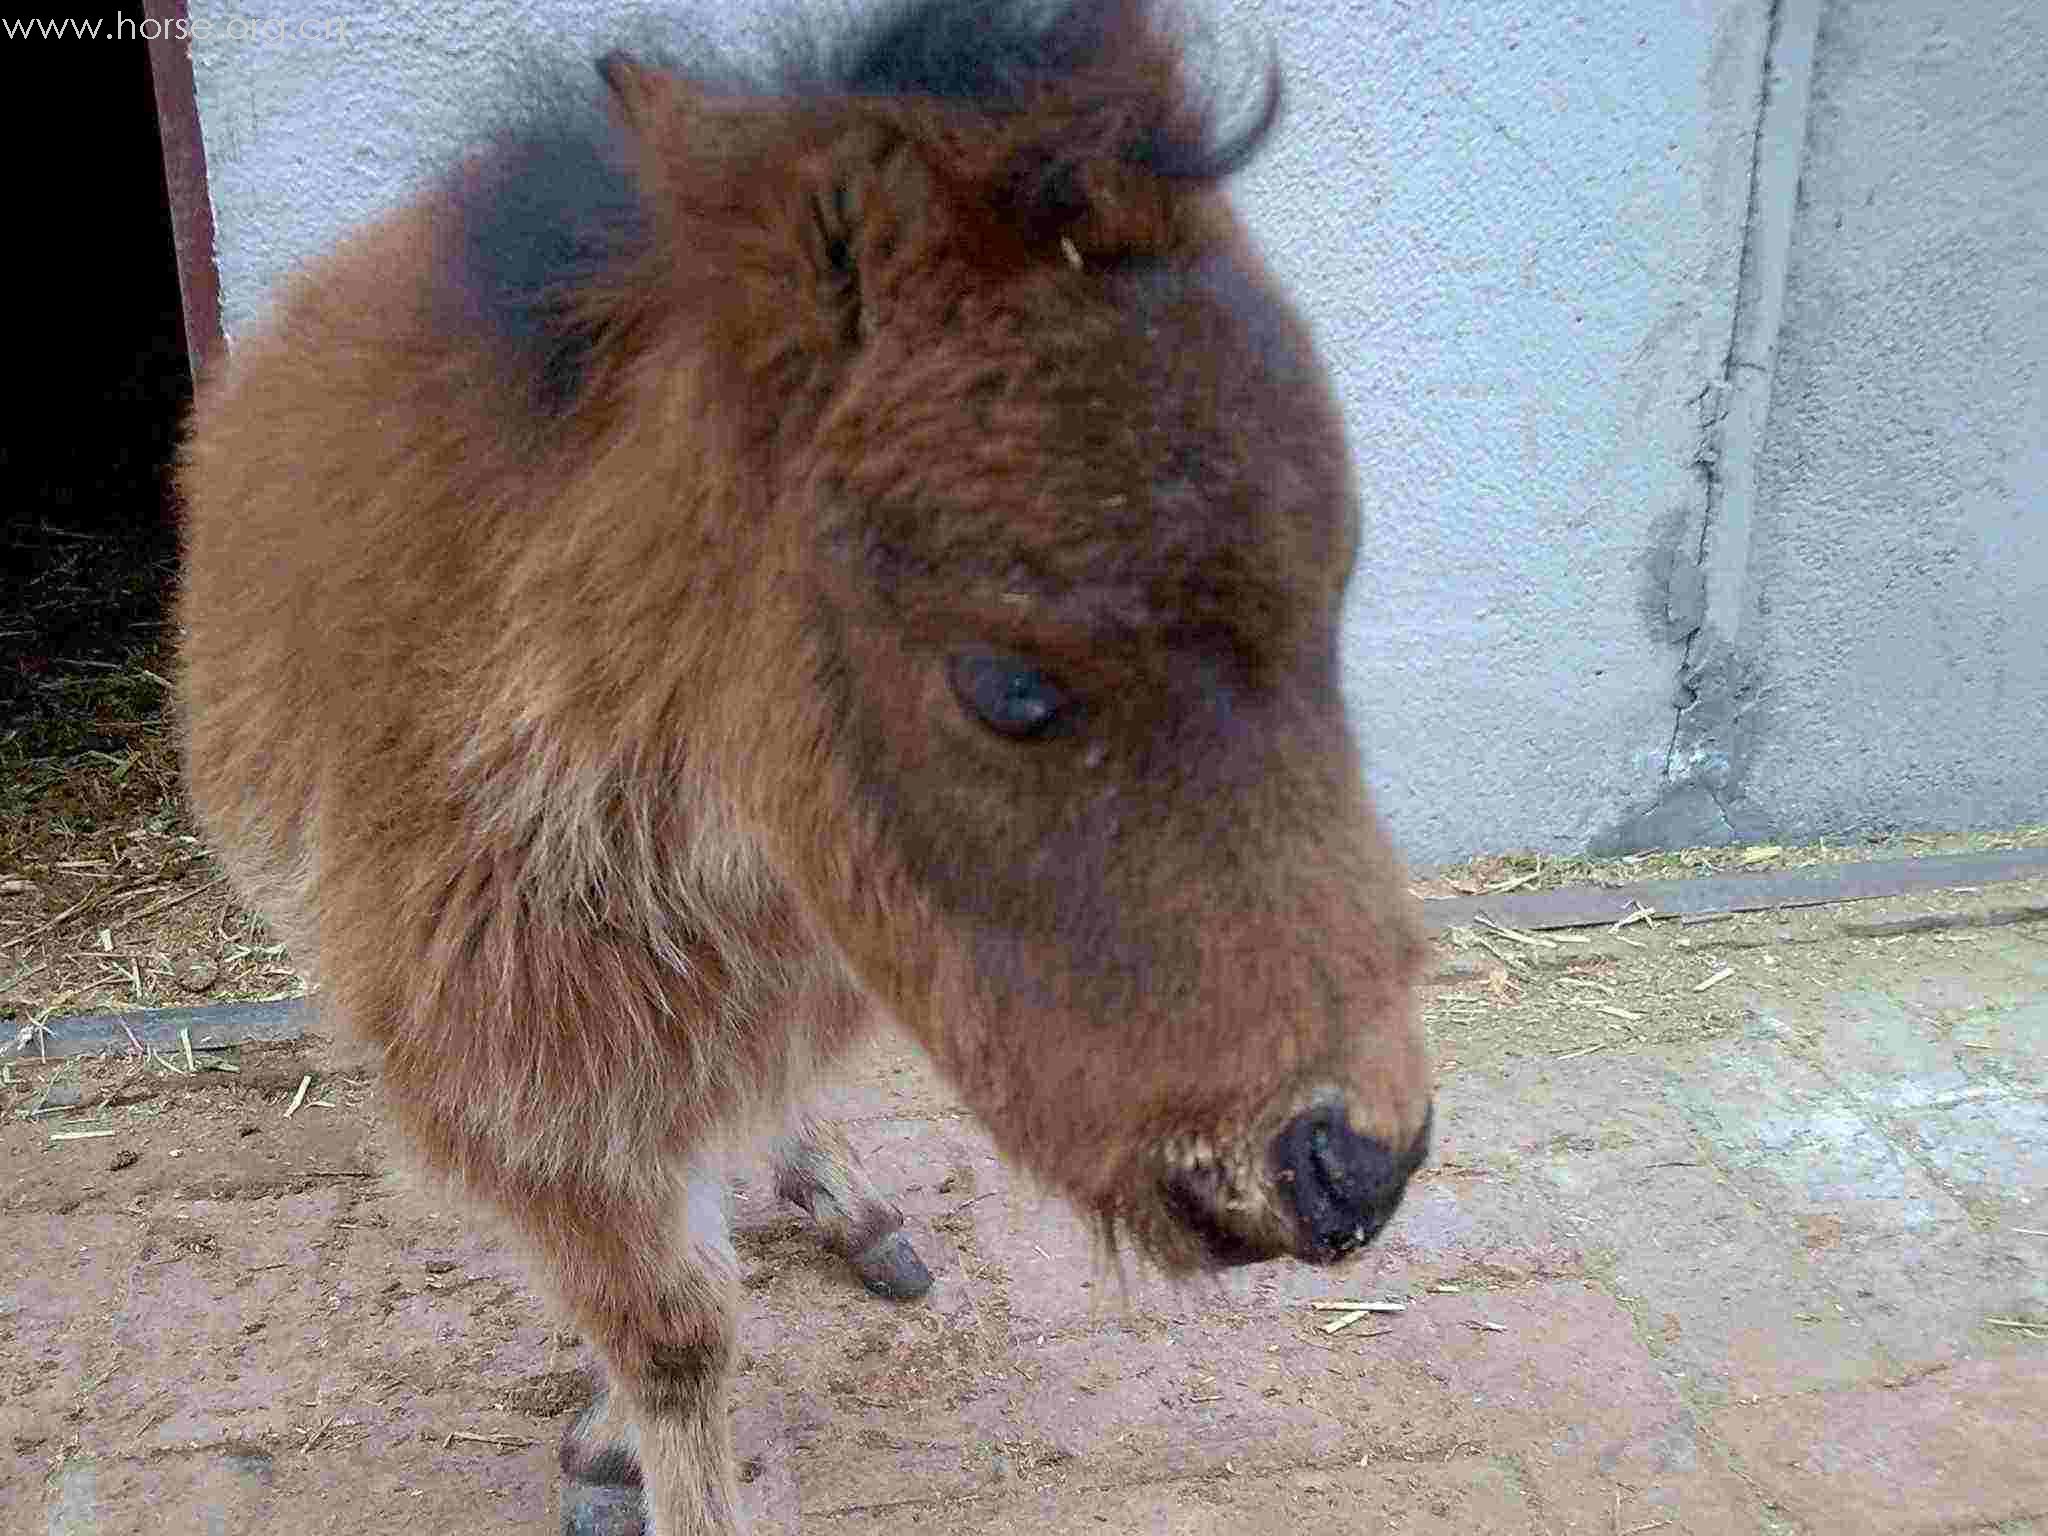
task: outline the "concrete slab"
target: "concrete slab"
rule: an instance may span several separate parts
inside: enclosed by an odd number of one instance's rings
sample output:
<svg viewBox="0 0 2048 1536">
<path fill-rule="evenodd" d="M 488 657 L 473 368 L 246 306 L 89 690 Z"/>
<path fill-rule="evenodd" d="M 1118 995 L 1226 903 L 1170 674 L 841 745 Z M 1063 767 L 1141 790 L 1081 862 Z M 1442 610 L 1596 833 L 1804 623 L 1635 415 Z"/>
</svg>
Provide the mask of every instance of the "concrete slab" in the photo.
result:
<svg viewBox="0 0 2048 1536">
<path fill-rule="evenodd" d="M 1957 1042 L 1953 1028 L 1885 993 L 1861 992 L 1796 1003 L 1759 1019 L 1784 1042 L 1825 1062 L 1828 1076 L 1856 1102 L 1892 1114 L 2008 1092 L 2008 1086 L 1993 1069 L 1990 1054 Z"/>
<path fill-rule="evenodd" d="M 1992 1325 L 1987 1319 L 2048 1319 L 2048 1240 L 2011 1227 L 1985 1231 L 1967 1223 L 1932 1231 L 1850 1243 L 1818 1245 L 1810 1256 L 1812 1270 L 1876 1341 L 1894 1368 L 1890 1380 L 1901 1381 L 1972 1359 L 2023 1357 L 2041 1352 L 2041 1343 L 2018 1331 Z"/>
<path fill-rule="evenodd" d="M 1746 1474 L 1810 1536 L 1887 1536 L 1891 1533 L 2002 1530 L 2002 1522 L 2037 1520 L 2048 1508 L 2048 1460 L 2040 1452 L 2048 1440 L 2048 1359 L 2034 1358 L 1967 1363 L 1901 1386 L 1800 1394 L 1757 1404 L 1731 1406 L 1710 1417 L 1713 1433 L 1739 1458 Z"/>
<path fill-rule="evenodd" d="M 2048 981 L 2043 981 L 2041 994 L 2029 1001 L 1977 1011 L 1956 1028 L 1957 1044 L 1975 1060 L 1982 1059 L 1986 1074 L 2000 1077 L 2016 1090 L 2038 1096 L 2048 1092 Z"/>
<path fill-rule="evenodd" d="M 1692 1124 L 1672 1090 L 1686 1060 L 1655 1050 L 1516 1062 L 1502 1068 L 1459 1073 L 1439 1086 L 1437 1110 L 1437 1165 L 1511 1170 L 1559 1154 L 1606 1152 L 1645 1164 L 1697 1154 Z"/>
<path fill-rule="evenodd" d="M 1595 1222 L 1603 1245 L 1595 1252 L 1596 1271 L 1636 1317 L 1644 1338 L 1664 1367 L 1703 1401 L 1788 1392 L 1882 1380 L 1892 1366 L 1879 1341 L 1846 1307 L 1795 1236 L 1759 1213 L 1742 1189 L 1710 1166 L 1674 1167 L 1648 1179 L 1612 1180 L 1593 1162 L 1570 1166 L 1579 1210 Z"/>
<path fill-rule="evenodd" d="M 1822 1072 L 1779 1044 L 1772 1030 L 1752 1030 L 1739 1049 L 1703 1048 L 1690 1052 L 1671 1090 L 1715 1160 L 1751 1198 L 1780 1217 L 1798 1221 L 1826 1220 L 1869 1235 L 1931 1227 L 1963 1218 L 1967 1213 L 1887 1132 L 1879 1120 Z"/>
<path fill-rule="evenodd" d="M 1995 1098 L 1929 1109 L 1902 1118 L 1913 1151 L 1953 1190 L 1972 1206 L 2012 1225 L 2048 1223 L 2048 1104 L 2038 1099 Z"/>
</svg>

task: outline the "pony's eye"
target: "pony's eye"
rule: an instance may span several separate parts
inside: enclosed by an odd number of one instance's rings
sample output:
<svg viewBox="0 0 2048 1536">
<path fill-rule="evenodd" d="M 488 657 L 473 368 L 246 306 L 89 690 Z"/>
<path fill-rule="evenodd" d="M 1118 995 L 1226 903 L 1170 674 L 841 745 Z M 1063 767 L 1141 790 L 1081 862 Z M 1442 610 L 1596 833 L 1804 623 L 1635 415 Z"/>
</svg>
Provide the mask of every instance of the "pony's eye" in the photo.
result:
<svg viewBox="0 0 2048 1536">
<path fill-rule="evenodd" d="M 954 658 L 950 667 L 950 681 L 962 706 L 994 732 L 1009 739 L 1022 740 L 1044 737 L 1056 730 L 1072 706 L 1067 692 L 1037 667 L 1018 658 L 984 654 L 968 654 Z"/>
</svg>

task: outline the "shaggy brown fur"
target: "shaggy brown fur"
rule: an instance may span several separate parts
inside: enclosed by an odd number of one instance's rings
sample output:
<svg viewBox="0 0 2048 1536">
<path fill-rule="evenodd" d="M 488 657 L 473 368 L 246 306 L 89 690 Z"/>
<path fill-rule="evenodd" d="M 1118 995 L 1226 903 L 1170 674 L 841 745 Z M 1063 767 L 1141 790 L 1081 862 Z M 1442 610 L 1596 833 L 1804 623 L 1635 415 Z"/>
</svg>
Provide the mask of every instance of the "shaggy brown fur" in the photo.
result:
<svg viewBox="0 0 2048 1536">
<path fill-rule="evenodd" d="M 1272 115 L 1270 81 L 1244 131 L 1222 143 L 1169 34 L 1133 2 L 1081 0 L 1058 11 L 933 0 L 887 17 L 826 64 L 747 89 L 608 58 L 609 115 L 552 110 L 310 270 L 204 391 L 186 460 L 185 690 L 191 796 L 237 881 L 319 975 L 324 1009 L 381 1047 L 388 1094 L 416 1147 L 514 1225 L 611 1372 L 612 1391 L 564 1451 L 572 1475 L 639 1474 L 658 1536 L 736 1530 L 725 1406 L 738 1288 L 720 1202 L 726 1152 L 757 1132 L 799 1125 L 807 1085 L 884 1017 L 920 1041 L 1009 1155 L 1173 1270 L 1289 1253 L 1327 1263 L 1381 1226 L 1425 1145 L 1431 1087 L 1408 996 L 1421 945 L 1397 866 L 1370 812 L 1338 692 L 1335 622 L 1359 535 L 1344 444 L 1320 363 L 1214 184 L 1253 149 Z M 817 1135 L 785 1147 L 786 1188 L 840 1191 L 841 1243 L 873 1237 L 878 1204 Z"/>
</svg>

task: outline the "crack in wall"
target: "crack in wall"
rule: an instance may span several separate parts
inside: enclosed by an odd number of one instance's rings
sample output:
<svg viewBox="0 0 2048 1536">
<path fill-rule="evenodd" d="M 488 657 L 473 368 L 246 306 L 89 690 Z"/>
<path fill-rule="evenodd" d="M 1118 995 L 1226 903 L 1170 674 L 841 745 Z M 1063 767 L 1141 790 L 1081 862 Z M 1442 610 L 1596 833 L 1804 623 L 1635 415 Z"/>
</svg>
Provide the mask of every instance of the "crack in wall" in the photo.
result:
<svg viewBox="0 0 2048 1536">
<path fill-rule="evenodd" d="M 1702 513 L 1697 541 L 1692 553 L 1692 579 L 1701 587 L 1699 621 L 1684 636 L 1677 672 L 1673 730 L 1663 774 L 1668 800 L 1672 791 L 1694 786 L 1705 791 L 1728 837 L 1736 834 L 1723 797 L 1735 775 L 1734 733 L 1737 700 L 1704 698 L 1709 683 L 1728 682 L 1728 669 L 1707 664 L 1718 644 L 1710 626 L 1716 616 L 1704 588 L 1717 524 L 1726 510 L 1726 489 L 1721 467 L 1742 341 L 1756 317 L 1754 298 L 1762 201 L 1767 192 L 1765 171 L 1774 71 L 1779 65 L 1787 0 L 1771 0 L 1758 82 L 1743 230 L 1736 277 L 1736 293 L 1719 375 L 1704 384 L 1692 402 L 1700 414 L 1700 439 L 1691 465 L 1700 482 Z M 1769 371 L 1761 364 L 1749 364 L 1761 374 Z"/>
<path fill-rule="evenodd" d="M 1673 722 L 1654 806 L 1625 822 L 1610 839 L 1620 850 L 1736 841 L 1765 832 L 1766 818 L 1742 805 L 1740 789 L 1759 691 L 1755 672 L 1741 645 L 1759 457 L 1766 422 L 1803 164 L 1812 66 L 1821 0 L 1769 0 L 1757 80 L 1744 214 L 1736 266 L 1736 289 L 1717 375 L 1703 383 L 1689 402 L 1699 417 L 1691 467 L 1699 493 L 1672 549 L 1666 589 L 1666 634 L 1680 648 L 1673 693 Z"/>
</svg>

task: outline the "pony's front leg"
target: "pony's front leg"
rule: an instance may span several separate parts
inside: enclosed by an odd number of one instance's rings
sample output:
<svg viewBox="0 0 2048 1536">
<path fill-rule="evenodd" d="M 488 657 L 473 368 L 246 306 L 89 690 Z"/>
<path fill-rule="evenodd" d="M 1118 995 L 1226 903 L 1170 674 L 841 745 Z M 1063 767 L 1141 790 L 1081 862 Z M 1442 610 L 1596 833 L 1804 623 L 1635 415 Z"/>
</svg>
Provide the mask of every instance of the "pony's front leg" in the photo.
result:
<svg viewBox="0 0 2048 1536">
<path fill-rule="evenodd" d="M 599 1397 L 565 1435 L 561 1453 L 565 1530 L 575 1536 L 734 1536 L 740 1531 L 728 1412 L 739 1291 L 737 1267 L 725 1216 L 722 1171 L 707 1167 L 681 1170 L 660 1190 L 633 1192 L 585 1186 L 548 1188 L 515 1214 L 538 1250 L 546 1277 L 604 1363 L 607 1381 Z M 634 1521 L 633 1487 L 637 1487 L 644 1523 Z"/>
</svg>

